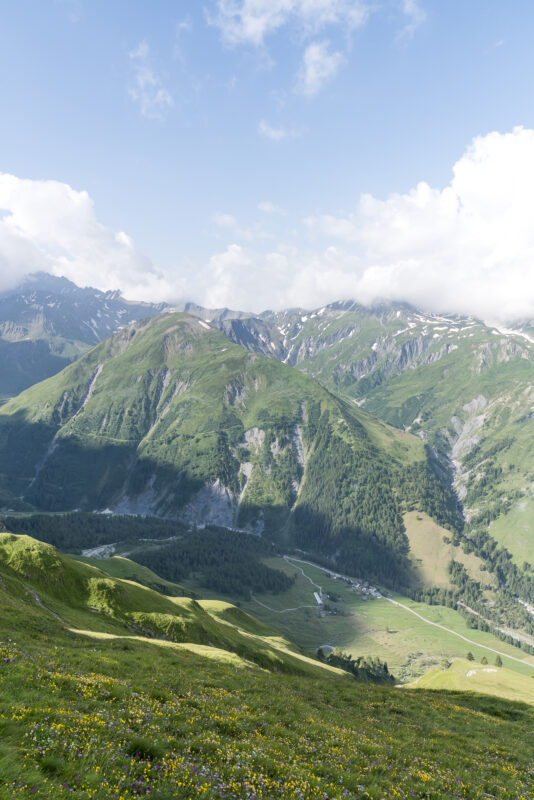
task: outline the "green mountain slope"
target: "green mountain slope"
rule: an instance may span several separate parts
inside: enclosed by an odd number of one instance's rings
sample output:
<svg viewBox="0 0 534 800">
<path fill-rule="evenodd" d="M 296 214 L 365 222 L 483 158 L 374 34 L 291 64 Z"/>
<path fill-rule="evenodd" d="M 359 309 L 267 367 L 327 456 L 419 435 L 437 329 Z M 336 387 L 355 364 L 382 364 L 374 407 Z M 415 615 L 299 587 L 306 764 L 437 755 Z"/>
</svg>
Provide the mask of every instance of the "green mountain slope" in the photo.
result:
<svg viewBox="0 0 534 800">
<path fill-rule="evenodd" d="M 418 506 L 452 529 L 460 525 L 453 498 L 438 466 L 430 464 L 422 441 L 372 419 L 353 404 L 338 399 L 312 379 L 294 369 L 230 343 L 225 336 L 201 320 L 182 314 L 167 314 L 126 327 L 54 377 L 27 390 L 0 409 L 0 453 L 4 467 L 2 490 L 5 503 L 49 510 L 84 509 L 178 517 L 196 526 L 211 523 L 261 532 L 282 545 L 290 544 L 340 559 L 348 567 L 392 581 L 409 582 L 408 543 L 401 513 Z"/>
<path fill-rule="evenodd" d="M 448 797 L 526 800 L 533 795 L 534 713 L 530 706 L 466 693 L 404 690 L 361 684 L 320 664 L 303 661 L 281 645 L 276 650 L 266 628 L 227 604 L 183 605 L 127 582 L 114 580 L 87 566 L 77 564 L 35 541 L 3 534 L 0 541 L 0 794 L 1 798 L 74 796 L 83 800 L 147 797 L 178 800 L 206 797 L 271 798 L 311 800 Z M 172 615 L 188 624 L 188 635 L 204 624 L 221 637 L 247 643 L 246 656 L 193 642 L 155 639 L 129 629 L 141 607 L 153 619 L 158 615 Z M 255 661 L 260 643 L 273 657 L 272 669 L 261 668 Z M 99 597 L 97 613 L 87 611 L 87 599 Z M 87 624 L 87 631 L 73 626 L 74 622 Z"/>
<path fill-rule="evenodd" d="M 510 550 L 518 562 L 534 560 L 534 494 L 531 487 L 534 470 L 534 429 L 532 425 L 534 360 L 534 340 L 524 331 L 501 331 L 471 319 L 424 314 L 404 307 L 385 306 L 369 310 L 353 305 L 335 304 L 322 312 L 276 320 L 292 341 L 287 359 L 332 389 L 356 399 L 371 413 L 398 427 L 418 433 L 448 460 L 467 519 L 480 529 L 491 527 L 491 536 Z"/>
<path fill-rule="evenodd" d="M 382 304 L 369 309 L 348 301 L 313 311 L 265 312 L 260 319 L 225 321 L 226 335 L 249 348 L 270 354 L 315 377 L 330 390 L 354 400 L 372 414 L 400 428 L 416 433 L 434 449 L 452 478 L 469 526 L 467 531 L 479 554 L 488 554 L 493 547 L 487 536 L 508 550 L 518 566 L 534 562 L 534 441 L 533 412 L 534 341 L 527 326 L 514 331 L 497 329 L 473 319 L 424 313 L 401 304 Z"/>
</svg>

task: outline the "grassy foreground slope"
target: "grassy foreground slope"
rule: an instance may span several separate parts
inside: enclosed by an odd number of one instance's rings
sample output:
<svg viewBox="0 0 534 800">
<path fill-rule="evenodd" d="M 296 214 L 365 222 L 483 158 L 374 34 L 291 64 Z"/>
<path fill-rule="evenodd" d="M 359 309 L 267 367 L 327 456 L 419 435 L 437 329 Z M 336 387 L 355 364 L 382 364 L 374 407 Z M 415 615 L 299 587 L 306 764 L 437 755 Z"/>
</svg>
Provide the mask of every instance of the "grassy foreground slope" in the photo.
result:
<svg viewBox="0 0 534 800">
<path fill-rule="evenodd" d="M 533 796 L 534 712 L 529 706 L 493 698 L 458 693 L 399 690 L 358 683 L 323 670 L 298 675 L 269 671 L 236 655 L 197 645 L 189 650 L 179 644 L 129 635 L 110 617 L 116 633 L 96 631 L 105 614 L 94 614 L 93 632 L 73 633 L 44 607 L 76 580 L 69 560 L 62 561 L 62 569 L 41 571 L 35 543 L 2 537 L 0 643 L 0 797 L 74 797 L 99 800 L 153 797 L 161 800 L 203 798 L 311 800 L 363 798 L 488 798 L 524 800 Z M 228 606 L 210 603 L 214 615 L 227 624 Z M 74 592 L 73 618 L 81 614 L 80 594 Z M 54 606 L 67 615 L 67 595 Z M 40 589 L 41 606 L 34 598 L 32 586 Z M 78 564 L 84 575 L 95 574 L 88 567 Z"/>
</svg>

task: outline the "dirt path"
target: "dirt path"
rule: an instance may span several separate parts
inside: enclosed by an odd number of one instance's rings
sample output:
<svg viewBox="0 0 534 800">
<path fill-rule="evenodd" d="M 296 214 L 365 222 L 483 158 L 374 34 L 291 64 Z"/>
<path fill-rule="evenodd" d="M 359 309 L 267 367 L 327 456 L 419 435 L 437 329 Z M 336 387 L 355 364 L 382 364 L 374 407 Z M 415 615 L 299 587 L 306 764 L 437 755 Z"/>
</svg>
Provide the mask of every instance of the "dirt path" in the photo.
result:
<svg viewBox="0 0 534 800">
<path fill-rule="evenodd" d="M 387 601 L 405 610 L 414 615 L 427 624 L 439 628 L 456 637 L 476 647 L 484 649 L 501 656 L 515 661 L 518 663 L 525 665 L 531 663 L 525 659 L 521 659 L 510 655 L 474 641 L 438 623 L 428 620 L 412 609 L 405 605 L 399 602 L 389 598 L 382 598 Z"/>
<path fill-rule="evenodd" d="M 318 590 L 320 595 L 322 595 L 322 587 L 314 582 L 303 570 L 301 567 L 297 566 L 296 567 L 309 582 Z M 311 566 L 317 566 L 308 562 L 293 558 L 288 556 L 283 556 L 286 563 L 295 565 L 295 562 L 306 564 L 308 564 Z"/>
<path fill-rule="evenodd" d="M 51 614 L 60 622 L 64 623 L 64 620 L 57 614 L 43 604 L 37 592 L 26 586 L 25 585 L 26 592 L 32 596 L 39 607 Z"/>
<path fill-rule="evenodd" d="M 283 556 L 286 563 L 290 564 L 300 571 L 304 578 L 309 581 L 311 585 L 317 589 L 320 597 L 322 594 L 322 587 L 314 582 L 304 571 L 301 567 L 293 562 L 297 562 L 314 566 L 311 562 L 307 562 L 287 556 Z M 251 593 L 251 599 L 259 605 L 274 613 L 282 614 L 295 611 L 306 608 L 317 609 L 318 607 L 317 603 L 314 605 L 301 605 L 297 607 L 282 609 L 283 610 L 275 609 L 260 601 Z"/>
<path fill-rule="evenodd" d="M 270 611 L 274 613 L 282 614 L 295 611 L 306 608 L 318 609 L 317 604 L 313 605 L 302 605 L 297 607 L 284 609 L 281 610 L 275 609 L 258 600 L 252 593 L 251 598 L 254 602 Z"/>
</svg>

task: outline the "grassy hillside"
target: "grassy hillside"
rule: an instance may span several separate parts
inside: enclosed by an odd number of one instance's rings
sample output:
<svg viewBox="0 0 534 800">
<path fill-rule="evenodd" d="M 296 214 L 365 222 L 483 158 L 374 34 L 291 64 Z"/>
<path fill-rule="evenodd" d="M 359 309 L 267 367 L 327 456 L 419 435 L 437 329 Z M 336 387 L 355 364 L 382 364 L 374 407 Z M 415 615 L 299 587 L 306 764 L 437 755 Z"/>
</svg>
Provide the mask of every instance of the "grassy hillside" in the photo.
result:
<svg viewBox="0 0 534 800">
<path fill-rule="evenodd" d="M 451 560 L 455 560 L 464 565 L 473 579 L 491 585 L 495 582 L 493 576 L 483 569 L 483 561 L 473 553 L 466 554 L 460 545 L 452 542 L 450 531 L 440 526 L 426 514 L 420 511 L 410 511 L 403 516 L 410 545 L 410 555 L 414 566 L 414 570 L 421 584 L 426 587 L 453 588 L 448 566 Z"/>
<path fill-rule="evenodd" d="M 163 594 L 171 596 L 183 596 L 190 593 L 181 585 L 164 579 L 146 567 L 133 561 L 128 558 L 120 556 L 114 556 L 104 559 L 97 559 L 88 557 L 79 556 L 75 559 L 99 568 L 102 568 L 108 575 L 125 580 L 133 581 Z"/>
<path fill-rule="evenodd" d="M 0 537 L 0 569 L 4 594 L 23 600 L 22 605 L 6 601 L 5 620 L 13 631 L 24 630 L 29 614 L 36 604 L 59 630 L 66 629 L 72 633 L 83 631 L 87 635 L 97 638 L 108 637 L 144 638 L 187 646 L 199 645 L 219 651 L 229 651 L 264 667 L 283 671 L 316 672 L 321 665 L 290 649 L 289 643 L 273 630 L 259 624 L 237 609 L 233 613 L 229 607 L 223 616 L 217 606 L 215 614 L 211 614 L 209 602 L 206 606 L 189 597 L 168 597 L 130 580 L 114 578 L 95 567 L 69 558 L 52 547 L 25 536 L 2 533 Z"/>
<path fill-rule="evenodd" d="M 450 665 L 431 670 L 408 686 L 414 688 L 471 692 L 477 692 L 507 698 L 511 700 L 534 704 L 534 667 L 530 675 L 522 675 L 502 667 L 498 667 L 491 663 L 484 663 L 462 659 L 455 659 Z"/>
<path fill-rule="evenodd" d="M 371 574 L 402 583 L 408 579 L 407 540 L 401 513 L 419 506 L 452 527 L 459 524 L 452 497 L 429 462 L 421 441 L 375 420 L 351 404 L 341 400 L 298 371 L 233 344 L 201 320 L 182 314 L 163 314 L 156 318 L 129 326 L 95 348 L 55 377 L 35 386 L 0 408 L 0 451 L 5 467 L 2 482 L 5 505 L 20 503 L 46 510 L 82 509 L 173 516 L 197 526 L 212 523 L 260 532 L 286 547 L 288 543 L 334 556 Z"/>
<path fill-rule="evenodd" d="M 442 797 L 522 799 L 533 797 L 534 781 L 530 767 L 534 753 L 534 712 L 529 706 L 471 694 L 401 690 L 363 684 L 303 661 L 300 670 L 293 655 L 279 651 L 291 674 L 267 670 L 233 652 L 191 642 L 151 639 L 125 629 L 120 619 L 143 597 L 149 614 L 155 614 L 153 592 L 128 583 L 106 579 L 124 593 L 119 615 L 112 610 L 114 592 L 106 592 L 106 609 L 88 614 L 84 607 L 90 580 L 103 581 L 98 571 L 60 556 L 55 550 L 25 539 L 5 535 L 1 537 L 0 586 L 0 794 L 3 798 L 33 796 L 55 798 L 71 794 L 84 800 L 128 799 L 142 796 L 186 800 L 197 797 L 270 798 L 310 800 L 399 797 Z M 195 609 L 185 598 L 158 599 L 167 606 L 209 617 L 211 624 L 253 642 L 270 634 L 261 624 L 226 604 L 207 602 Z M 92 617 L 92 630 L 72 629 L 50 611 L 78 621 Z"/>
</svg>

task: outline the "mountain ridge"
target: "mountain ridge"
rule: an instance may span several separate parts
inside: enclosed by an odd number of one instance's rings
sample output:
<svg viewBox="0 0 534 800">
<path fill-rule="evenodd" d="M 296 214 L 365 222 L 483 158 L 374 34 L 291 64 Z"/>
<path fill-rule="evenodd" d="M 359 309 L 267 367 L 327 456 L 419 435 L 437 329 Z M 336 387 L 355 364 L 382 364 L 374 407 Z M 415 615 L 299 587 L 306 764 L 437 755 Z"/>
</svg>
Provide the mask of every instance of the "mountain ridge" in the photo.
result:
<svg viewBox="0 0 534 800">
<path fill-rule="evenodd" d="M 449 524 L 459 524 L 452 499 L 420 440 L 375 420 L 354 405 L 340 399 L 297 370 L 230 343 L 224 335 L 201 320 L 180 313 L 167 313 L 135 323 L 106 340 L 59 374 L 31 388 L 0 408 L 0 453 L 11 454 L 2 481 L 5 507 L 21 496 L 29 506 L 46 510 L 81 509 L 175 516 L 179 513 L 193 525 L 213 523 L 265 532 L 274 540 L 310 545 L 334 554 L 339 548 L 350 561 L 357 560 L 388 575 L 403 574 L 408 546 L 402 519 L 402 504 L 430 504 L 427 509 Z"/>
<path fill-rule="evenodd" d="M 89 287 L 81 288 L 69 280 L 44 273 L 36 273 L 26 277 L 16 288 L 0 293 L 0 397 L 13 396 L 29 386 L 58 372 L 92 346 L 113 333 L 120 327 L 138 319 L 159 313 L 167 305 L 126 301 L 118 291 L 103 292 Z"/>
</svg>

